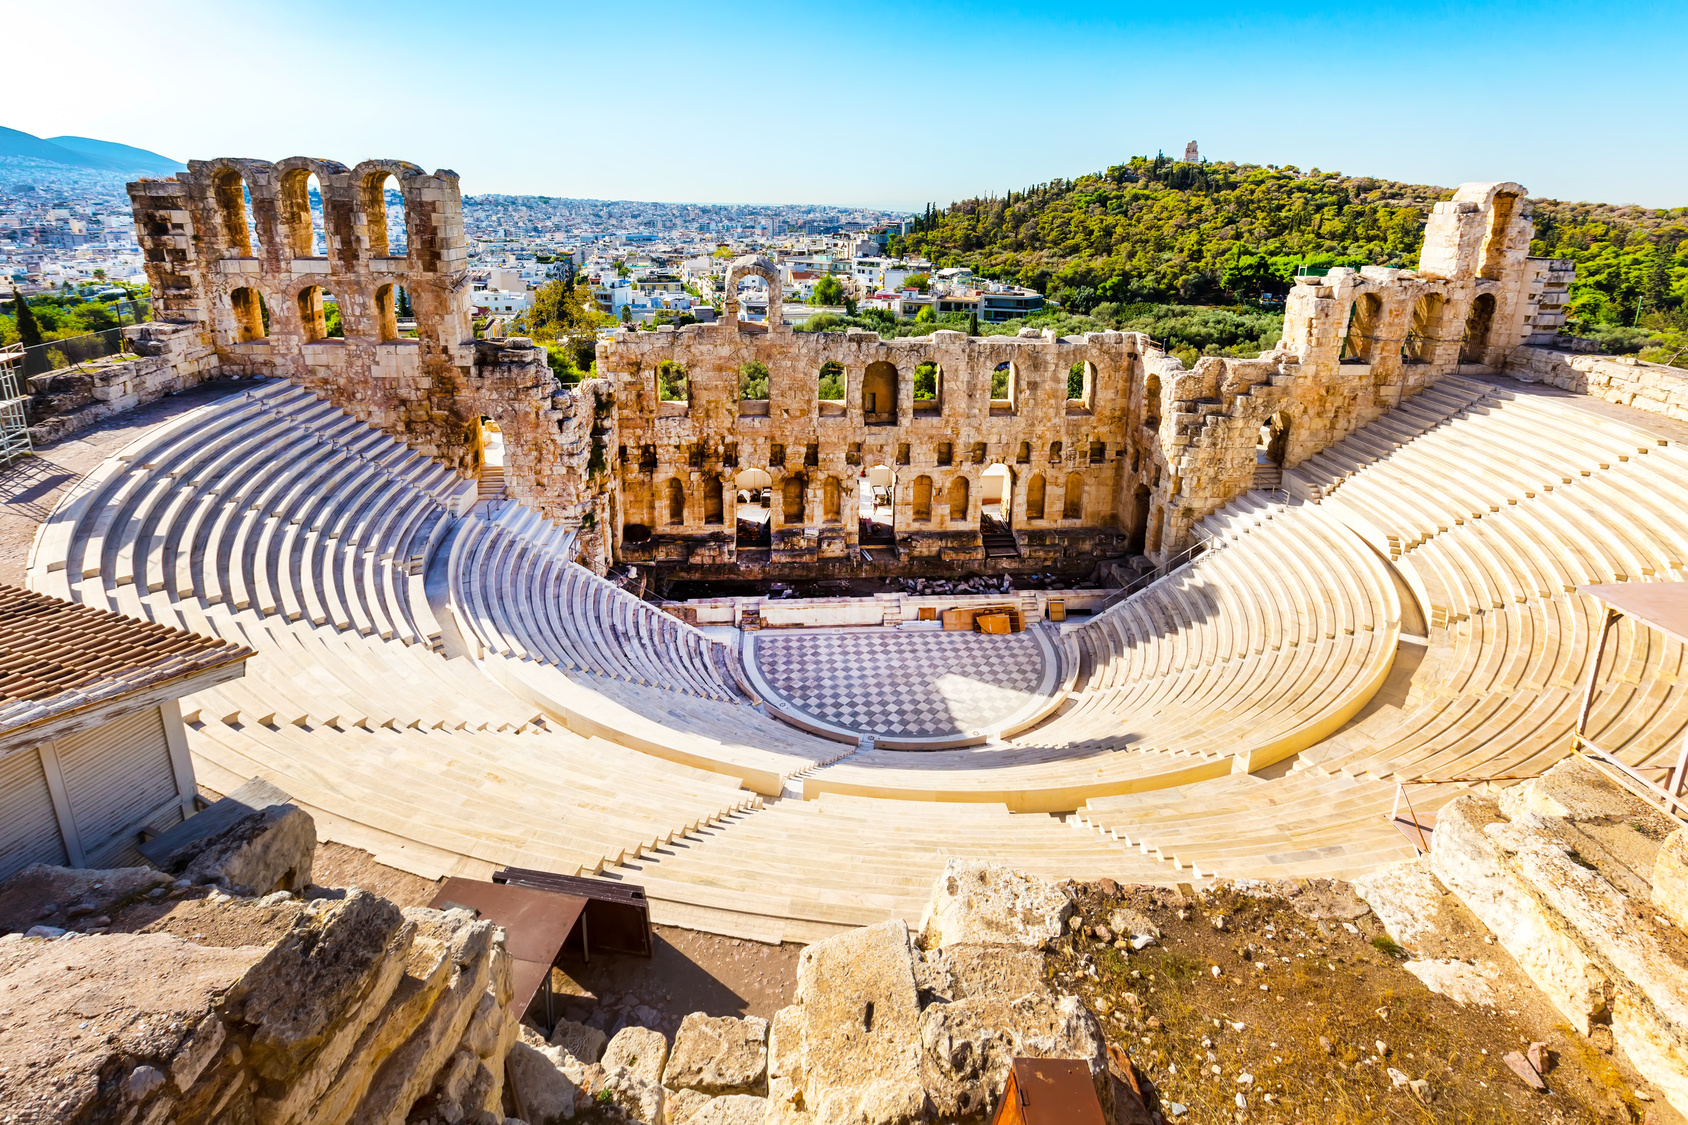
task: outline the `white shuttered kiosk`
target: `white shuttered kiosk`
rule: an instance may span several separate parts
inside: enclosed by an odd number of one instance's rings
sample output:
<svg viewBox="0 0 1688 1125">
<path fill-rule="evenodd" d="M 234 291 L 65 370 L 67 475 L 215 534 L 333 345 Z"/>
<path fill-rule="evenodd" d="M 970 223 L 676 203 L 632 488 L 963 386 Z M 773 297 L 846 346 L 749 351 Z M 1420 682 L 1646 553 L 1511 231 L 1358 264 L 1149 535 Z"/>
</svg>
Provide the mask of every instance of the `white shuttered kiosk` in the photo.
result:
<svg viewBox="0 0 1688 1125">
<path fill-rule="evenodd" d="M 241 676 L 250 649 L 0 584 L 0 881 L 34 862 L 83 867 L 125 865 L 143 862 L 134 849 L 140 841 L 194 814 L 196 787 L 177 698 Z"/>
</svg>

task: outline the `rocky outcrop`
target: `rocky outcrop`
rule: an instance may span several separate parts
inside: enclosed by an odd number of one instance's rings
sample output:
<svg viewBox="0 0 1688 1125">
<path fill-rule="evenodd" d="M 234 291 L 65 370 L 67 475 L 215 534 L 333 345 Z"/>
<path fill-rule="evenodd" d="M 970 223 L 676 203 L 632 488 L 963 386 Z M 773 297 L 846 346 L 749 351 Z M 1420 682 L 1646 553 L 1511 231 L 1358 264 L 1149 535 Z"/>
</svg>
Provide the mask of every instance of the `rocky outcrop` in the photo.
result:
<svg viewBox="0 0 1688 1125">
<path fill-rule="evenodd" d="M 1059 935 L 1072 906 L 1062 888 L 991 865 L 955 861 L 936 881 L 917 949 L 905 924 L 894 921 L 839 935 L 805 949 L 799 963 L 796 1004 L 779 1011 L 770 1029 L 768 1055 L 769 1093 L 766 1121 L 792 1125 L 831 1122 L 889 1125 L 922 1120 L 983 1121 L 991 1111 L 1015 1056 L 1086 1059 L 1105 1106 L 1113 1101 L 1102 1028 L 1077 997 L 1057 994 L 1045 983 L 1039 946 Z"/>
<path fill-rule="evenodd" d="M 193 883 L 213 883 L 245 893 L 261 895 L 280 890 L 303 892 L 311 883 L 313 859 L 317 841 L 312 817 L 293 804 L 276 804 L 257 811 L 237 821 L 222 832 L 196 844 L 192 852 L 176 859 L 185 862 L 180 875 Z"/>
<path fill-rule="evenodd" d="M 1662 858 L 1668 872 L 1674 863 L 1676 823 L 1582 758 L 1575 756 L 1497 799 L 1461 795 L 1441 811 L 1433 839 L 1432 856 L 1435 874 L 1464 902 L 1575 1028 L 1598 1041 L 1609 1034 L 1638 1072 L 1657 1085 L 1678 1110 L 1688 1110 L 1688 938 L 1653 908 L 1653 882 Z"/>
<path fill-rule="evenodd" d="M 253 1122 L 257 1125 L 499 1121 L 505 1056 L 514 1039 L 508 959 L 499 930 L 463 911 L 405 910 L 357 889 L 338 899 L 318 899 L 300 910 L 279 942 L 219 949 L 160 933 L 75 935 L 47 942 L 14 934 L 0 939 L 0 990 L 8 996 L 7 1034 L 0 1041 L 0 1102 L 21 1119 L 42 1122 Z"/>
</svg>

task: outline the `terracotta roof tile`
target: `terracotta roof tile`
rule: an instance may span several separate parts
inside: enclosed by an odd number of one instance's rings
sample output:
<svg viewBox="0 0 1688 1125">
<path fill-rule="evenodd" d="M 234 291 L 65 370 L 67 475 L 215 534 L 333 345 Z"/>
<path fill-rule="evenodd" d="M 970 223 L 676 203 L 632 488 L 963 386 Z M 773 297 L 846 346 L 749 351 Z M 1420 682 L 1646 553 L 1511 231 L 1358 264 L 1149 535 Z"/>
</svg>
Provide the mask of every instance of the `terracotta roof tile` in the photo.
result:
<svg viewBox="0 0 1688 1125">
<path fill-rule="evenodd" d="M 249 649 L 227 642 L 73 603 L 0 583 L 0 733 L 160 683 L 243 660 L 254 654 Z"/>
</svg>

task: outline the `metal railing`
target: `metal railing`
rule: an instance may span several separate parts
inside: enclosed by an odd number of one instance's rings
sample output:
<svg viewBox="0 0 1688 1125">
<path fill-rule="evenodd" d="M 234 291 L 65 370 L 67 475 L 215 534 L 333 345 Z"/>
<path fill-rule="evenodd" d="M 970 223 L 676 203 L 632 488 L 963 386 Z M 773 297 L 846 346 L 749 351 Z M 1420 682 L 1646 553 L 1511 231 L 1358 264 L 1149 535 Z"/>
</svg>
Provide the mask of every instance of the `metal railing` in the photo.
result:
<svg viewBox="0 0 1688 1125">
<path fill-rule="evenodd" d="M 1196 540 L 1164 563 L 1140 575 L 1115 591 L 1110 592 L 1104 599 L 1096 613 L 1104 612 L 1155 582 L 1172 574 L 1193 562 L 1211 549 L 1216 550 L 1223 546 L 1223 542 L 1210 534 L 1203 534 L 1199 530 L 1195 532 Z"/>
<path fill-rule="evenodd" d="M 20 386 L 19 373 L 25 350 L 20 344 L 0 350 L 0 458 L 9 467 L 16 458 L 33 453 L 25 407 L 27 399 Z"/>
</svg>

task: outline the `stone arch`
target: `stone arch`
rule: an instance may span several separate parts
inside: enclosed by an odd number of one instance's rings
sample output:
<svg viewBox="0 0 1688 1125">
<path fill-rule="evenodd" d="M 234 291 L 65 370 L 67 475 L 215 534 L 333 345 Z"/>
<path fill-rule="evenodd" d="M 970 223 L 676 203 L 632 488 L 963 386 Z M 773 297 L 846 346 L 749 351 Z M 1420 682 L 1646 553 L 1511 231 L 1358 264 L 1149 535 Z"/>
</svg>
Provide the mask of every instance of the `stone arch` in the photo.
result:
<svg viewBox="0 0 1688 1125">
<path fill-rule="evenodd" d="M 787 475 L 782 484 L 782 524 L 786 526 L 803 526 L 806 522 L 806 491 L 807 481 L 802 473 Z"/>
<path fill-rule="evenodd" d="M 897 421 L 897 408 L 899 388 L 899 375 L 896 367 L 888 361 L 876 361 L 867 365 L 862 382 L 862 407 L 865 425 L 895 425 Z"/>
<path fill-rule="evenodd" d="M 996 363 L 991 376 L 989 410 L 991 414 L 1003 415 L 1015 413 L 1019 386 L 1019 374 L 1017 364 L 1012 360 Z"/>
<path fill-rule="evenodd" d="M 235 343 L 242 343 L 265 338 L 268 334 L 265 324 L 267 308 L 259 291 L 251 287 L 238 287 L 231 291 L 229 298 L 235 325 Z"/>
<path fill-rule="evenodd" d="M 742 280 L 753 276 L 762 278 L 769 290 L 769 310 L 767 323 L 771 329 L 783 325 L 783 314 L 780 310 L 783 296 L 783 287 L 778 269 L 771 260 L 764 256 L 752 254 L 733 259 L 728 265 L 724 287 L 725 320 L 736 321 L 740 318 L 740 305 L 738 297 L 738 285 Z"/>
<path fill-rule="evenodd" d="M 1080 473 L 1069 473 L 1065 482 L 1062 519 L 1077 520 L 1083 518 L 1084 496 L 1084 478 Z"/>
<path fill-rule="evenodd" d="M 411 231 L 418 226 L 413 220 L 406 184 L 409 179 L 422 174 L 422 168 L 404 161 L 365 161 L 353 169 L 357 203 L 361 215 L 367 255 L 371 258 L 408 256 L 412 240 Z M 404 228 L 401 233 L 390 230 L 387 202 L 385 196 L 387 182 L 390 177 L 404 200 L 401 212 Z"/>
<path fill-rule="evenodd" d="M 970 500 L 970 482 L 966 476 L 957 476 L 952 482 L 949 489 L 949 518 L 952 522 L 968 520 Z"/>
<path fill-rule="evenodd" d="M 1028 479 L 1026 506 L 1026 519 L 1031 520 L 1043 520 L 1045 516 L 1046 490 L 1046 480 L 1043 474 L 1035 473 Z"/>
<path fill-rule="evenodd" d="M 1481 364 L 1486 361 L 1486 355 L 1493 322 L 1496 300 L 1493 294 L 1481 293 L 1474 300 L 1467 315 L 1462 341 L 1460 363 Z"/>
<path fill-rule="evenodd" d="M 1127 554 L 1142 555 L 1146 548 L 1151 506 L 1151 492 L 1147 486 L 1140 484 L 1135 490 L 1130 533 L 1128 537 Z"/>
<path fill-rule="evenodd" d="M 1260 444 L 1267 462 L 1280 466 L 1284 465 L 1291 434 L 1291 418 L 1287 412 L 1281 411 L 1272 415 L 1261 427 Z"/>
<path fill-rule="evenodd" d="M 735 538 L 739 547 L 765 547 L 771 545 L 772 503 L 772 476 L 764 469 L 751 467 L 742 469 L 733 477 L 733 486 L 736 492 L 735 515 L 736 525 Z"/>
<path fill-rule="evenodd" d="M 1143 420 L 1144 427 L 1158 430 L 1160 426 L 1162 389 L 1161 381 L 1158 374 L 1151 373 L 1147 378 L 1144 385 Z"/>
<path fill-rule="evenodd" d="M 1029 441 L 1020 441 L 1016 456 L 1016 464 L 1027 464 L 1031 463 L 1032 453 L 1031 445 Z"/>
<path fill-rule="evenodd" d="M 840 523 L 842 519 L 842 487 L 838 477 L 828 475 L 823 482 L 823 522 L 830 524 Z"/>
<path fill-rule="evenodd" d="M 1062 463 L 1064 456 L 1064 443 L 1058 440 L 1052 442 L 1050 446 L 1049 457 L 1050 464 L 1058 464 Z"/>
<path fill-rule="evenodd" d="M 942 365 L 936 361 L 928 360 L 917 364 L 914 369 L 913 394 L 913 410 L 916 415 L 941 414 L 943 409 L 944 373 Z"/>
<path fill-rule="evenodd" d="M 1377 293 L 1361 293 L 1351 306 L 1348 331 L 1343 344 L 1342 363 L 1371 363 L 1379 353 L 1377 347 L 1383 316 L 1383 300 Z"/>
<path fill-rule="evenodd" d="M 398 288 L 395 284 L 389 283 L 377 288 L 374 299 L 374 311 L 376 335 L 381 342 L 392 342 L 400 339 L 397 322 L 397 304 Z"/>
<path fill-rule="evenodd" d="M 325 258 L 328 253 L 329 229 L 327 215 L 328 195 L 324 187 L 330 171 L 344 174 L 344 166 L 297 157 L 277 163 L 276 168 L 278 178 L 280 217 L 288 254 L 294 258 Z M 318 201 L 313 205 L 311 196 L 313 180 Z"/>
<path fill-rule="evenodd" d="M 1446 300 L 1441 292 L 1429 292 L 1421 296 L 1414 304 L 1409 323 L 1408 332 L 1403 344 L 1403 355 L 1406 363 L 1426 364 L 1434 361 L 1442 332 L 1442 323 Z"/>
<path fill-rule="evenodd" d="M 915 478 L 911 485 L 911 518 L 917 522 L 930 522 L 931 516 L 933 482 L 929 476 L 922 475 Z"/>
<path fill-rule="evenodd" d="M 1517 214 L 1522 196 L 1521 191 L 1509 190 L 1517 185 L 1506 184 L 1495 191 L 1490 200 L 1489 220 L 1482 248 L 1479 276 L 1485 279 L 1497 280 L 1501 278 L 1505 265 L 1506 254 L 1513 218 Z"/>
<path fill-rule="evenodd" d="M 721 477 L 714 473 L 705 473 L 701 483 L 703 506 L 703 521 L 705 525 L 721 525 L 724 521 L 724 486 Z"/>
<path fill-rule="evenodd" d="M 261 247 L 250 199 L 250 186 L 239 168 L 225 167 L 216 173 L 212 181 L 213 195 L 223 234 L 223 257 L 249 258 L 258 256 Z"/>
<path fill-rule="evenodd" d="M 296 297 L 296 303 L 305 342 L 313 342 L 327 338 L 328 331 L 323 289 L 317 285 L 307 285 L 300 288 Z"/>
<path fill-rule="evenodd" d="M 685 522 L 685 492 L 683 482 L 678 477 L 671 477 L 665 483 L 665 496 L 667 523 L 671 526 L 680 525 Z"/>
</svg>

